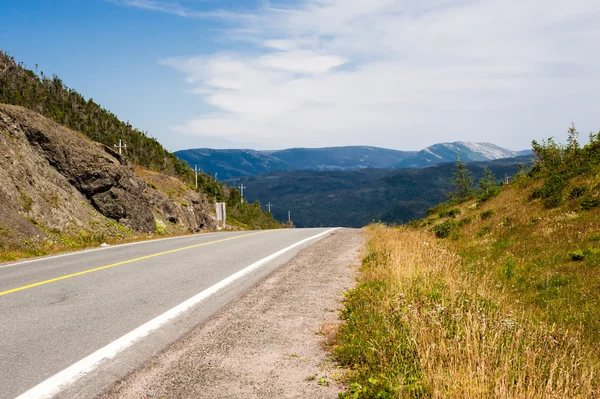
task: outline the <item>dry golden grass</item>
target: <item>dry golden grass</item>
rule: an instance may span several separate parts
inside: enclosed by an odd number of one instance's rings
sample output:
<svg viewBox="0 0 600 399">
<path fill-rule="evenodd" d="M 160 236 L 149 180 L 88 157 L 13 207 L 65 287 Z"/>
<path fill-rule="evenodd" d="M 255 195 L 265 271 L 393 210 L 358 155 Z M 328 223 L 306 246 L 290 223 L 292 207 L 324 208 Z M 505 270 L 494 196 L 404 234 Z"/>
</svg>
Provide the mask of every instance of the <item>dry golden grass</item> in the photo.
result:
<svg viewBox="0 0 600 399">
<path fill-rule="evenodd" d="M 185 197 L 192 189 L 178 179 L 177 178 L 136 166 L 135 168 L 136 174 L 140 177 L 153 188 L 165 193 L 168 197 L 174 200 L 185 200 Z"/>
<path fill-rule="evenodd" d="M 376 225 L 367 229 L 369 254 L 364 258 L 362 279 L 356 289 L 348 293 L 346 300 L 345 322 L 338 334 L 338 345 L 334 352 L 340 361 L 354 370 L 350 379 L 352 383 L 346 397 L 366 397 L 396 398 L 415 397 L 448 398 L 589 398 L 600 397 L 600 364 L 598 346 L 581 339 L 579 331 L 568 331 L 556 325 L 541 322 L 516 303 L 514 295 L 496 280 L 495 268 L 488 273 L 473 273 L 464 267 L 464 261 L 442 241 L 436 240 L 431 232 L 405 228 L 392 228 Z"/>
</svg>

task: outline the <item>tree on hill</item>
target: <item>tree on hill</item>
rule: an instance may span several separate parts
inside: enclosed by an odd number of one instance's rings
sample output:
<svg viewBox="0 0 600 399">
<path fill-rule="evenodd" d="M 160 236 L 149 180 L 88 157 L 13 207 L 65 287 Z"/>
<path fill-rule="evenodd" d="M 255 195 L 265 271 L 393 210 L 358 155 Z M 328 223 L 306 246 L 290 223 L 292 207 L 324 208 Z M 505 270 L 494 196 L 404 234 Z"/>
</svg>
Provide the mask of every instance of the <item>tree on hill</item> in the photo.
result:
<svg viewBox="0 0 600 399">
<path fill-rule="evenodd" d="M 484 202 L 497 195 L 499 191 L 498 181 L 490 169 L 486 166 L 484 167 L 483 176 L 478 183 L 478 191 L 477 196 L 478 200 Z"/>
<path fill-rule="evenodd" d="M 187 185 L 191 189 L 195 188 L 195 173 L 186 162 L 182 161 L 162 146 L 160 142 L 146 133 L 133 127 L 129 122 L 123 122 L 114 114 L 95 102 L 91 98 L 87 100 L 75 90 L 67 87 L 59 77 L 55 75 L 50 78 L 42 72 L 37 76 L 37 64 L 35 73 L 13 58 L 0 50 L 0 103 L 22 106 L 41 114 L 73 130 L 80 131 L 91 139 L 112 148 L 121 139 L 127 144 L 126 157 L 128 161 L 141 167 L 176 177 Z M 213 201 L 224 201 L 241 209 L 240 212 L 248 213 L 244 220 L 244 224 L 249 227 L 280 226 L 271 218 L 258 213 L 249 213 L 243 208 L 250 205 L 239 204 L 240 193 L 234 188 L 228 188 L 208 174 L 203 173 L 198 175 L 198 189 Z"/>
<path fill-rule="evenodd" d="M 447 196 L 450 202 L 455 203 L 466 201 L 474 196 L 472 173 L 467 169 L 465 161 L 464 163 L 457 154 L 457 162 L 454 170 L 452 179 L 453 189 Z"/>
</svg>

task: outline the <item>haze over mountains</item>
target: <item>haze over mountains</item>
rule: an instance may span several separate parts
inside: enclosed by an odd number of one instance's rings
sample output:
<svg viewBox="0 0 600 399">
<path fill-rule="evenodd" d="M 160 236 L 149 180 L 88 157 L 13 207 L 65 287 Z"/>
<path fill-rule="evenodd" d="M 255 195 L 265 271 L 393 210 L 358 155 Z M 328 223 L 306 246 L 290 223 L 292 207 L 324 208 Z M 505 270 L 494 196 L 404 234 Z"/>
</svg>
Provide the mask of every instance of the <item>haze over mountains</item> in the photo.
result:
<svg viewBox="0 0 600 399">
<path fill-rule="evenodd" d="M 419 151 L 403 151 L 383 148 L 364 146 L 331 147 L 323 148 L 295 148 L 273 151 L 261 151 L 241 149 L 212 149 L 202 148 L 177 151 L 175 155 L 193 167 L 197 166 L 204 171 L 216 175 L 221 180 L 245 176 L 252 176 L 275 171 L 297 170 L 316 171 L 347 171 L 371 168 L 384 169 L 407 168 L 420 168 L 448 162 L 456 161 L 457 154 L 464 162 L 483 161 L 510 158 L 528 154 L 530 150 L 516 151 L 506 149 L 490 143 L 453 142 L 436 144 Z"/>
</svg>

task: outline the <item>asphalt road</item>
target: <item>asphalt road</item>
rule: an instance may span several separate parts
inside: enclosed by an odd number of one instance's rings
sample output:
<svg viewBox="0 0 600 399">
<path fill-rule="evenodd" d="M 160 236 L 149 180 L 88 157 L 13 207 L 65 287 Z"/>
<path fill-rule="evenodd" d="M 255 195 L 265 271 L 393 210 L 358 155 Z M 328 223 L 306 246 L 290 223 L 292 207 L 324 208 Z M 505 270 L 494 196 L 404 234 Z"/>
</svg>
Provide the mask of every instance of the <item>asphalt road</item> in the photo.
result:
<svg viewBox="0 0 600 399">
<path fill-rule="evenodd" d="M 144 334 L 114 357 L 87 368 L 85 375 L 70 379 L 68 384 L 60 387 L 63 397 L 91 397 L 108 384 L 139 365 L 153 354 L 188 331 L 194 325 L 207 319 L 222 306 L 316 240 L 308 241 L 247 272 L 241 270 L 279 251 L 328 229 L 289 229 L 257 232 L 232 232 L 207 234 L 124 245 L 8 265 L 0 266 L 0 399 L 13 398 L 29 393 L 29 397 L 39 397 L 31 389 L 49 381 L 70 372 L 74 365 L 80 364 L 133 331 L 137 331 L 200 293 L 206 293 L 206 298 L 155 330 Z M 228 279 L 229 284 L 218 290 L 204 291 Z M 240 278 L 229 278 L 237 272 Z"/>
</svg>

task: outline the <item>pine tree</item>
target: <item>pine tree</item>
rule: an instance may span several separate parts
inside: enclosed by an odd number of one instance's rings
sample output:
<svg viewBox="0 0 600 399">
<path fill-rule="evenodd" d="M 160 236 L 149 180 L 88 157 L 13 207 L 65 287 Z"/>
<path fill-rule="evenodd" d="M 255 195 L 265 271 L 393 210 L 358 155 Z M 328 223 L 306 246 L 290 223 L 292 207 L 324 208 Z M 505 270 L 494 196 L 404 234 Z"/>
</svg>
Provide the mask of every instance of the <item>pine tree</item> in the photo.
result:
<svg viewBox="0 0 600 399">
<path fill-rule="evenodd" d="M 495 196 L 499 191 L 498 181 L 486 165 L 483 172 L 483 177 L 479 180 L 478 185 L 479 185 L 478 192 L 478 199 L 483 202 Z"/>
<path fill-rule="evenodd" d="M 457 203 L 465 201 L 473 197 L 474 193 L 473 188 L 473 180 L 470 172 L 467 168 L 465 163 L 461 161 L 459 156 L 457 154 L 457 159 L 456 168 L 453 172 L 453 176 L 452 181 L 454 190 L 448 194 L 449 202 Z"/>
</svg>

